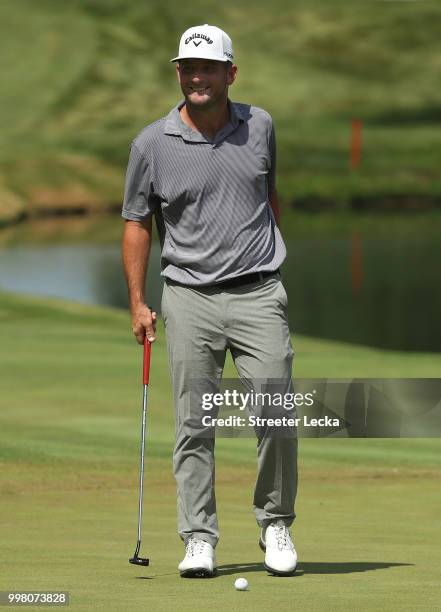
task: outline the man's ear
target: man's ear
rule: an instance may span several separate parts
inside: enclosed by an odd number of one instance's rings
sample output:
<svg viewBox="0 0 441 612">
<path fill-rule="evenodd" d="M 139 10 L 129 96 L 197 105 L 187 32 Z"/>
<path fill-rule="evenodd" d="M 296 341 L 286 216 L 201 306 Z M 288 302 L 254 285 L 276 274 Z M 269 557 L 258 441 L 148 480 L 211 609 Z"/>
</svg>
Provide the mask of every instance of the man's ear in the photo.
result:
<svg viewBox="0 0 441 612">
<path fill-rule="evenodd" d="M 179 62 L 177 62 L 176 65 L 176 74 L 178 82 L 180 83 L 180 77 L 179 66 Z"/>
<path fill-rule="evenodd" d="M 229 85 L 233 84 L 236 79 L 238 69 L 236 65 L 233 64 L 227 68 L 227 84 Z"/>
</svg>

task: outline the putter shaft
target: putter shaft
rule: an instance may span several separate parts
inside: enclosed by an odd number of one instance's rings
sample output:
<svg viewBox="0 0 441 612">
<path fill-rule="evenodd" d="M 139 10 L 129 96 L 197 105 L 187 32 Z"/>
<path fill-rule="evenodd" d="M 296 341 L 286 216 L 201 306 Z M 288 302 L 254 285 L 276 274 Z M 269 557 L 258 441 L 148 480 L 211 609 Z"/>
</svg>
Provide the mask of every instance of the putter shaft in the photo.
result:
<svg viewBox="0 0 441 612">
<path fill-rule="evenodd" d="M 143 388 L 143 395 L 142 418 L 141 450 L 140 457 L 140 492 L 139 497 L 138 520 L 138 542 L 141 542 L 142 522 L 142 512 L 143 492 L 144 470 L 145 445 L 146 429 L 147 400 L 148 396 L 148 385 L 144 383 Z"/>
<path fill-rule="evenodd" d="M 150 362 L 150 358 L 151 346 L 146 337 L 144 341 L 143 378 L 143 391 L 142 414 L 141 446 L 140 449 L 140 482 L 139 493 L 138 516 L 138 523 L 137 546 L 133 557 L 128 560 L 131 564 L 149 566 L 149 558 L 138 557 L 141 544 L 142 530 L 143 491 L 144 471 L 145 446 L 146 434 L 147 411 L 148 389 Z"/>
</svg>

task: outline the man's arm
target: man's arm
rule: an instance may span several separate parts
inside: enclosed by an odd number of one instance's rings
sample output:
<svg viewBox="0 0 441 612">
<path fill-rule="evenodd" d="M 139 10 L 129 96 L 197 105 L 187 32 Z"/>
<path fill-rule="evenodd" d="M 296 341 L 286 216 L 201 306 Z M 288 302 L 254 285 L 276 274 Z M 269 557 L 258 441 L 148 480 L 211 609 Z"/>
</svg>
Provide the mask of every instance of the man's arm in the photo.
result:
<svg viewBox="0 0 441 612">
<path fill-rule="evenodd" d="M 156 313 L 149 310 L 145 303 L 145 282 L 150 252 L 152 231 L 152 217 L 150 214 L 144 221 L 126 221 L 124 231 L 122 243 L 122 252 L 124 271 L 127 282 L 132 323 L 132 329 L 138 343 L 143 344 L 146 335 L 150 343 L 155 341 L 156 317 Z"/>
<path fill-rule="evenodd" d="M 279 206 L 277 192 L 275 188 L 270 194 L 269 199 L 270 199 L 270 203 L 276 222 L 278 227 L 280 228 L 280 210 Z"/>
</svg>

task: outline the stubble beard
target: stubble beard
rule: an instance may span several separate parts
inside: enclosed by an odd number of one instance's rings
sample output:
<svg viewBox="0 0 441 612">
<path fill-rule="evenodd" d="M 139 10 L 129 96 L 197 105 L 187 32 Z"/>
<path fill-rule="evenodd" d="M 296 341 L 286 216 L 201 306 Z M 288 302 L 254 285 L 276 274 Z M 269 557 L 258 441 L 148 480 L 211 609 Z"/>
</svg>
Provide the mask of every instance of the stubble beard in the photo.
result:
<svg viewBox="0 0 441 612">
<path fill-rule="evenodd" d="M 184 93 L 185 102 L 187 107 L 196 112 L 202 112 L 214 109 L 217 107 L 222 108 L 227 99 L 228 95 L 228 87 L 226 84 L 224 88 L 220 93 L 214 97 L 207 97 L 209 98 L 200 102 L 194 102 L 191 99 L 191 94 L 189 95 Z"/>
</svg>

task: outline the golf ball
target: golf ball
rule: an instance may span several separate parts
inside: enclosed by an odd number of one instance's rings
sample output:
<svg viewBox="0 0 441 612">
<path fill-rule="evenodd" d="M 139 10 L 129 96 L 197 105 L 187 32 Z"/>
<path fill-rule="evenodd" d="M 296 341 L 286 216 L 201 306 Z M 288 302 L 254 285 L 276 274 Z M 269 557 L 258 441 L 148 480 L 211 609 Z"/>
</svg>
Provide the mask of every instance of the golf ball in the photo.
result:
<svg viewBox="0 0 441 612">
<path fill-rule="evenodd" d="M 236 590 L 243 591 L 247 590 L 248 586 L 248 581 L 244 578 L 237 578 L 234 584 Z"/>
</svg>

